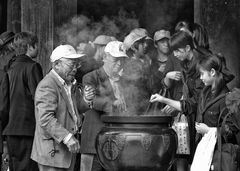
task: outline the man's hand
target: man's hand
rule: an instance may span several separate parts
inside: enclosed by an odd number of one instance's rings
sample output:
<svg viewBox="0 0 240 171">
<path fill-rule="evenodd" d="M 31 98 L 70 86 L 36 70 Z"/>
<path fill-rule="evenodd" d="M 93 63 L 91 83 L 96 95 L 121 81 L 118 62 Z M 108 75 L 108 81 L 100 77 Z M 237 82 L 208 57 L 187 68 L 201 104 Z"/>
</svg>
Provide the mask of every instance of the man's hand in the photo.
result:
<svg viewBox="0 0 240 171">
<path fill-rule="evenodd" d="M 172 72 L 168 72 L 166 75 L 167 78 L 170 79 L 178 81 L 180 80 L 182 76 L 181 77 L 181 72 L 179 71 L 170 71 Z"/>
<path fill-rule="evenodd" d="M 118 110 L 122 112 L 126 111 L 126 105 L 124 101 L 119 99 L 117 101 L 116 99 L 113 103 L 113 106 L 117 108 Z"/>
<path fill-rule="evenodd" d="M 74 153 L 78 153 L 80 150 L 80 145 L 78 140 L 73 136 L 68 140 L 70 141 L 66 142 L 66 144 L 70 152 Z"/>
<path fill-rule="evenodd" d="M 158 71 L 163 72 L 165 71 L 166 64 L 161 64 L 159 68 L 158 67 Z"/>
<path fill-rule="evenodd" d="M 84 93 L 84 98 L 88 101 L 92 101 L 95 96 L 96 92 L 95 94 L 95 88 L 89 85 L 86 85 L 84 89 L 83 95 Z"/>
</svg>

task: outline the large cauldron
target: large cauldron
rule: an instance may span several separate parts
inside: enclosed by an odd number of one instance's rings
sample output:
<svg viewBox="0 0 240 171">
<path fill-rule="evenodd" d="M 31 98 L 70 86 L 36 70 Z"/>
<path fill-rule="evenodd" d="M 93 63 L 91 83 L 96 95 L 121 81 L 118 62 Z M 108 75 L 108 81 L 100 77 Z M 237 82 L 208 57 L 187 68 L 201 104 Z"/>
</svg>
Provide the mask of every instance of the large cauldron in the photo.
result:
<svg viewBox="0 0 240 171">
<path fill-rule="evenodd" d="M 174 130 L 170 126 L 172 118 L 167 116 L 103 116 L 102 119 L 105 125 L 99 133 L 97 137 L 96 144 L 97 154 L 99 158 L 101 163 L 106 170 L 111 171 L 167 171 L 172 164 L 174 159 L 177 147 L 177 136 Z"/>
</svg>

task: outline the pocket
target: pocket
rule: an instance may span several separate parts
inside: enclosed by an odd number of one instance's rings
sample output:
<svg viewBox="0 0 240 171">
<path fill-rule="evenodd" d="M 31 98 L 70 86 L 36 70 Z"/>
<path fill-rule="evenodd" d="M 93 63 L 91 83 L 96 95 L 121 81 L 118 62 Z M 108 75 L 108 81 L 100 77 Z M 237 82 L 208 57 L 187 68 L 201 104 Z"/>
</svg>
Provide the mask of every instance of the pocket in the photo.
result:
<svg viewBox="0 0 240 171">
<path fill-rule="evenodd" d="M 209 121 L 213 123 L 216 123 L 217 126 L 217 122 L 219 117 L 219 112 L 215 111 L 206 111 L 205 116 L 203 117 L 208 118 Z"/>
</svg>

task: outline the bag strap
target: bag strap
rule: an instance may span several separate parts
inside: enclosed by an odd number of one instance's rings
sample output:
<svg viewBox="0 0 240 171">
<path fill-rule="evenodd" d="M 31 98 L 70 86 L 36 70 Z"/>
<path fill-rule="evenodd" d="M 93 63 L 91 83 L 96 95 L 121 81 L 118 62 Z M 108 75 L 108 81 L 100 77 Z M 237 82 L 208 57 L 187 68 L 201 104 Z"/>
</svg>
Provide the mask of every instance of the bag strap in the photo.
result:
<svg viewBox="0 0 240 171">
<path fill-rule="evenodd" d="M 219 171 L 222 171 L 221 162 L 222 164 L 222 154 L 221 156 L 222 152 L 222 147 L 221 149 L 222 145 L 222 141 L 221 134 L 222 128 L 220 124 L 220 119 L 225 110 L 223 109 L 220 113 L 218 120 L 217 127 L 217 147 L 219 151 L 218 156 L 218 164 L 220 168 Z M 223 120 L 222 125 L 227 122 L 226 121 L 227 117 L 231 114 L 230 112 L 225 115 L 227 116 L 224 116 Z"/>
</svg>

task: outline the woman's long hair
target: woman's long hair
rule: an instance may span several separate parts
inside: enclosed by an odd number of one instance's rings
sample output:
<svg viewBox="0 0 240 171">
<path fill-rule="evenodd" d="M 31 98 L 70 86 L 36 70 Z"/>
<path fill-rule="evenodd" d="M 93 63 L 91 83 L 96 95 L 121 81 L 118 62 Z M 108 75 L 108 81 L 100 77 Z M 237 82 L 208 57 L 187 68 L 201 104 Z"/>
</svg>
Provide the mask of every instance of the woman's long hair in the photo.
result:
<svg viewBox="0 0 240 171">
<path fill-rule="evenodd" d="M 206 28 L 201 25 L 197 23 L 194 23 L 193 28 L 193 38 L 194 44 L 196 48 L 201 47 L 207 49 L 209 49 L 209 40 L 208 33 L 206 29 Z"/>
</svg>

